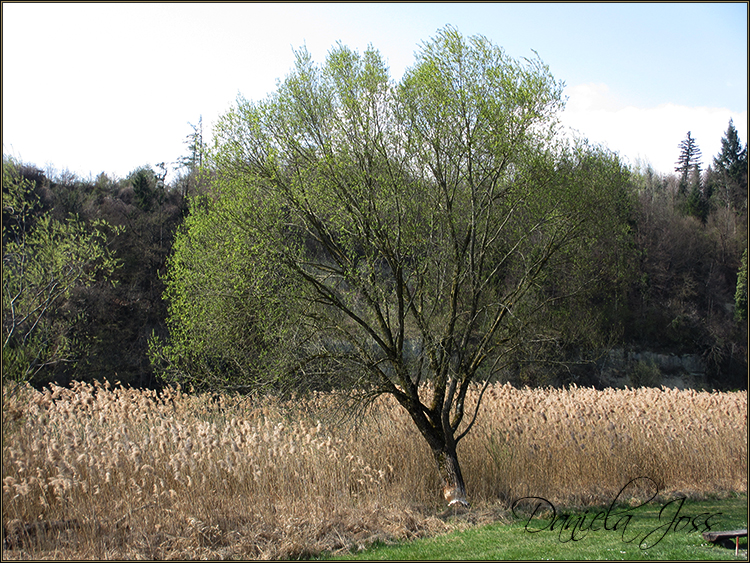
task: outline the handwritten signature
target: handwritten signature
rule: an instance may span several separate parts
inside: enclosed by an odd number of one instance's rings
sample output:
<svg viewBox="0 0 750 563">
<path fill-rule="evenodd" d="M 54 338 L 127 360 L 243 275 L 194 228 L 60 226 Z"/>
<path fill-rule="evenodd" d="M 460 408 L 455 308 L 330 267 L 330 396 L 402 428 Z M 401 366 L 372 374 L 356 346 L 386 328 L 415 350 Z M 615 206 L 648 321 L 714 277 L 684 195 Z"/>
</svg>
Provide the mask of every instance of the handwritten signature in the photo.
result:
<svg viewBox="0 0 750 563">
<path fill-rule="evenodd" d="M 524 497 L 516 500 L 511 507 L 514 517 L 520 519 L 516 512 L 519 504 L 537 502 L 523 529 L 529 533 L 537 533 L 545 531 L 557 532 L 559 541 L 563 543 L 582 540 L 591 532 L 603 531 L 620 533 L 623 543 L 634 543 L 637 539 L 640 549 L 645 550 L 655 546 L 665 538 L 669 532 L 691 531 L 704 532 L 711 530 L 711 526 L 717 524 L 711 520 L 721 516 L 722 512 L 712 513 L 705 512 L 692 516 L 680 514 L 687 497 L 679 497 L 666 503 L 659 512 L 660 525 L 644 532 L 628 533 L 628 527 L 637 509 L 651 502 L 659 494 L 658 486 L 654 480 L 647 477 L 638 477 L 630 481 L 623 487 L 607 509 L 596 512 L 586 510 L 582 513 L 572 514 L 558 513 L 553 503 L 542 497 Z M 615 507 L 621 499 L 628 488 L 640 484 L 645 481 L 654 487 L 655 492 L 649 499 L 635 506 L 617 509 Z M 551 510 L 551 520 L 545 526 L 537 527 L 532 521 L 536 515 L 541 516 Z M 669 520 L 669 507 L 677 507 L 674 513 Z"/>
</svg>

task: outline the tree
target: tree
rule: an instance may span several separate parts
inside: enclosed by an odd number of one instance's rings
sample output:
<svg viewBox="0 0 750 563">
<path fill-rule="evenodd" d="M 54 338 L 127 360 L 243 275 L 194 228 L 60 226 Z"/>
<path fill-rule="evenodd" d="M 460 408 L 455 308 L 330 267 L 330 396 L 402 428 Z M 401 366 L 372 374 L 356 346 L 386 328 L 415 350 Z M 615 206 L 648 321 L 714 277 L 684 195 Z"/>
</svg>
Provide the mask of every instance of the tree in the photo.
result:
<svg viewBox="0 0 750 563">
<path fill-rule="evenodd" d="M 710 209 L 710 199 L 712 191 L 712 186 L 710 182 L 703 183 L 699 169 L 696 165 L 690 172 L 687 181 L 687 198 L 685 202 L 685 210 L 686 214 L 698 218 L 704 226 L 707 221 Z M 711 178 L 711 172 L 709 168 L 708 177 Z"/>
<path fill-rule="evenodd" d="M 737 130 L 730 119 L 727 131 L 721 141 L 722 146 L 721 151 L 714 159 L 715 170 L 721 175 L 720 186 L 720 196 L 727 206 L 737 211 L 747 209 L 747 182 L 748 174 L 747 145 L 742 147 Z"/>
<path fill-rule="evenodd" d="M 200 117 L 197 125 L 189 124 L 193 132 L 187 135 L 185 142 L 188 146 L 188 154 L 178 159 L 178 164 L 181 171 L 173 184 L 173 188 L 178 190 L 183 199 L 183 205 L 181 211 L 184 215 L 188 209 L 188 195 L 196 193 L 201 189 L 202 183 L 201 175 L 204 167 L 204 158 L 206 150 L 203 138 L 203 130 L 202 115 Z"/>
<path fill-rule="evenodd" d="M 679 146 L 681 151 L 675 170 L 680 173 L 678 194 L 685 198 L 683 205 L 684 213 L 699 218 L 705 226 L 710 208 L 710 201 L 712 187 L 711 182 L 703 183 L 701 173 L 701 152 L 694 138 L 690 137 L 692 132 L 688 132 L 686 139 L 681 142 Z M 710 180 L 710 169 L 708 176 Z"/>
<path fill-rule="evenodd" d="M 583 290 L 604 268 L 603 264 L 578 284 L 574 271 L 590 257 L 591 246 L 607 232 L 614 242 L 624 236 L 622 196 L 629 175 L 612 154 L 588 145 L 567 146 L 556 137 L 556 113 L 562 106 L 562 87 L 538 58 L 516 62 L 482 36 L 467 39 L 449 26 L 424 45 L 399 85 L 393 85 L 380 54 L 370 47 L 362 56 L 339 44 L 330 52 L 325 65 L 315 66 L 306 50 L 298 52 L 294 70 L 266 100 L 254 104 L 243 99 L 217 124 L 211 197 L 193 200 L 190 218 L 178 236 L 166 279 L 171 341 L 159 351 L 175 375 L 186 377 L 194 365 L 212 374 L 211 385 L 329 385 L 360 406 L 382 394 L 390 394 L 406 410 L 433 452 L 448 504 L 466 503 L 466 491 L 455 447 L 475 423 L 484 390 L 522 344 L 549 338 L 534 331 L 537 314 L 569 293 Z M 474 382 L 481 382 L 477 402 L 468 404 L 468 392 Z M 556 285 L 552 271 L 568 277 L 571 283 Z"/>
<path fill-rule="evenodd" d="M 203 166 L 203 158 L 205 150 L 203 139 L 203 133 L 202 114 L 199 118 L 198 125 L 189 124 L 193 132 L 187 135 L 185 143 L 188 144 L 189 155 L 179 158 L 179 164 L 183 167 L 187 168 L 191 173 Z"/>
<path fill-rule="evenodd" d="M 150 212 L 155 205 L 162 205 L 164 197 L 164 180 L 166 176 L 166 170 L 163 163 L 161 163 L 162 171 L 162 175 L 157 175 L 153 169 L 149 166 L 139 168 L 131 173 L 129 177 L 133 187 L 135 200 L 138 207 L 143 211 Z"/>
<path fill-rule="evenodd" d="M 37 212 L 37 199 L 34 195 L 35 183 L 21 176 L 15 163 L 4 159 L 3 166 L 3 376 L 18 380 L 33 380 L 41 370 L 62 363 L 74 362 L 82 354 L 84 346 L 73 337 L 73 329 L 82 319 L 82 315 L 66 308 L 74 290 L 108 278 L 116 268 L 116 261 L 107 248 L 107 235 L 108 225 L 104 222 L 94 222 L 90 229 L 74 216 L 63 222 L 53 219 L 50 214 Z"/>
<path fill-rule="evenodd" d="M 685 140 L 681 141 L 679 145 L 680 150 L 680 154 L 675 171 L 680 174 L 680 195 L 686 195 L 688 188 L 688 183 L 691 172 L 696 171 L 699 175 L 701 165 L 700 161 L 701 153 L 694 138 L 691 137 L 691 132 L 689 131 Z"/>
</svg>

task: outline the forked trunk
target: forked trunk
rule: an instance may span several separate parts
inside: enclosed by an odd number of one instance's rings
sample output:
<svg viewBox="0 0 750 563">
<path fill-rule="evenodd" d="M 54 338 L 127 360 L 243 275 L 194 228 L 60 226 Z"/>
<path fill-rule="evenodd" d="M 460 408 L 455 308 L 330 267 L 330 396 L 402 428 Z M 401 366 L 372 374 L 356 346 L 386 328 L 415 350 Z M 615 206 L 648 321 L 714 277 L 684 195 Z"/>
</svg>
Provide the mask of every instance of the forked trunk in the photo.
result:
<svg viewBox="0 0 750 563">
<path fill-rule="evenodd" d="M 461 506 L 468 507 L 465 485 L 456 453 L 456 441 L 453 435 L 454 429 L 450 427 L 440 414 L 433 411 L 429 411 L 416 399 L 401 395 L 396 395 L 398 399 L 410 415 L 429 446 L 436 462 L 442 490 L 449 507 Z M 429 417 L 425 415 L 426 411 Z"/>
<path fill-rule="evenodd" d="M 443 448 L 433 451 L 437 464 L 439 473 L 442 483 L 443 494 L 449 506 L 458 505 L 468 506 L 464 482 L 457 457 L 455 447 L 445 446 Z"/>
</svg>

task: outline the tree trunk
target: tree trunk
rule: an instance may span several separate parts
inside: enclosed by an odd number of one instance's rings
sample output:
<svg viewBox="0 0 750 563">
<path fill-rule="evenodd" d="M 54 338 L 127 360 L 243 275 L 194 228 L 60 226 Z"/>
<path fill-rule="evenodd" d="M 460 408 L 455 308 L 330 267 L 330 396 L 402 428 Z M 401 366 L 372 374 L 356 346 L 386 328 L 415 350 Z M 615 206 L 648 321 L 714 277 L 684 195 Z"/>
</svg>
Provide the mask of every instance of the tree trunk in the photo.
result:
<svg viewBox="0 0 750 563">
<path fill-rule="evenodd" d="M 444 445 L 442 448 L 433 450 L 442 484 L 443 495 L 448 502 L 448 506 L 458 505 L 468 506 L 464 482 L 457 457 L 455 446 Z"/>
<path fill-rule="evenodd" d="M 456 451 L 456 441 L 453 436 L 451 428 L 446 424 L 450 432 L 445 432 L 439 424 L 443 422 L 439 412 L 436 416 L 435 411 L 428 411 L 417 399 L 405 394 L 397 394 L 396 398 L 408 412 L 432 451 L 439 473 L 443 494 L 449 506 L 469 506 L 466 497 L 466 490 Z M 430 422 L 438 419 L 439 423 Z M 428 419 L 425 413 L 431 415 Z M 416 395 L 416 388 L 413 389 Z"/>
</svg>

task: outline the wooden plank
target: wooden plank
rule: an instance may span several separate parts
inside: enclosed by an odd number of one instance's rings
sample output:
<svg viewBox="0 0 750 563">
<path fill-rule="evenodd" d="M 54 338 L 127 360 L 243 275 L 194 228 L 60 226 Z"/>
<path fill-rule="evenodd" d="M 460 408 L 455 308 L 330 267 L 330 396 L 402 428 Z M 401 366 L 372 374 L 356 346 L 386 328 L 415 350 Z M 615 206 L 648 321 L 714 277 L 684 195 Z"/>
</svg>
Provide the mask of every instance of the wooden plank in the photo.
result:
<svg viewBox="0 0 750 563">
<path fill-rule="evenodd" d="M 740 529 L 738 530 L 727 531 L 705 532 L 702 534 L 703 538 L 710 542 L 714 542 L 723 539 L 735 538 L 744 537 L 748 535 L 748 529 Z"/>
</svg>

